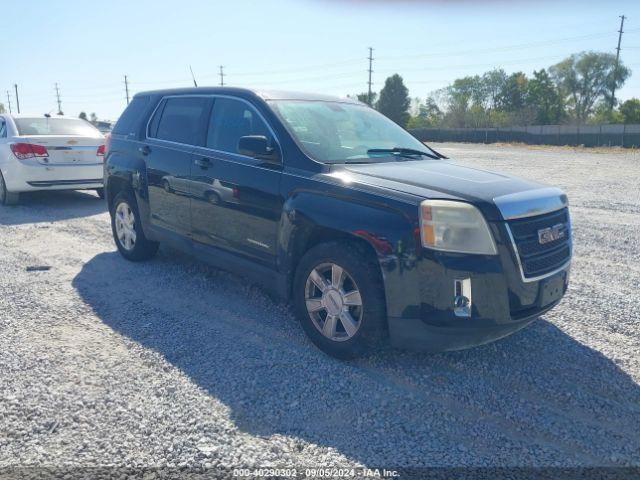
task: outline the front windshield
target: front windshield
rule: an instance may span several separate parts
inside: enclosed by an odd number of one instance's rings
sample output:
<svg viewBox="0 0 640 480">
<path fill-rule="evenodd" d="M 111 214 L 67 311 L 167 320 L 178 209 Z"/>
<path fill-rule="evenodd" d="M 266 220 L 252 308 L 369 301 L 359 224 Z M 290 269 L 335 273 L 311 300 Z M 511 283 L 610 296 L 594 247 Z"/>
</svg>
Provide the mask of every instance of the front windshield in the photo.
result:
<svg viewBox="0 0 640 480">
<path fill-rule="evenodd" d="M 275 100 L 268 102 L 300 146 L 311 158 L 324 163 L 355 163 L 375 161 L 388 161 L 397 158 L 399 153 L 416 159 L 423 158 L 416 152 L 411 153 L 392 151 L 394 149 L 408 149 L 423 152 L 426 156 L 436 157 L 435 153 L 399 126 L 378 112 L 366 106 L 358 104 L 324 101 Z"/>
</svg>

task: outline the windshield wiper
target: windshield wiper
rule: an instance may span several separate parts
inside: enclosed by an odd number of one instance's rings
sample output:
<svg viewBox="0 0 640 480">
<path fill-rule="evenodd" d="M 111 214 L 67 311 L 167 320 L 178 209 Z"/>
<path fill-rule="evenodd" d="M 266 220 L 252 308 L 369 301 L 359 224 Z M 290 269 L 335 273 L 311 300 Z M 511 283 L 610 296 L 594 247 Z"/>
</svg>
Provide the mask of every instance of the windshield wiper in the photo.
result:
<svg viewBox="0 0 640 480">
<path fill-rule="evenodd" d="M 400 147 L 396 147 L 392 148 L 376 148 L 367 150 L 367 154 L 382 154 L 386 153 L 397 154 L 401 156 L 408 157 L 419 155 L 424 156 L 435 159 L 439 159 L 439 157 L 434 154 L 429 153 L 415 149 Z"/>
</svg>

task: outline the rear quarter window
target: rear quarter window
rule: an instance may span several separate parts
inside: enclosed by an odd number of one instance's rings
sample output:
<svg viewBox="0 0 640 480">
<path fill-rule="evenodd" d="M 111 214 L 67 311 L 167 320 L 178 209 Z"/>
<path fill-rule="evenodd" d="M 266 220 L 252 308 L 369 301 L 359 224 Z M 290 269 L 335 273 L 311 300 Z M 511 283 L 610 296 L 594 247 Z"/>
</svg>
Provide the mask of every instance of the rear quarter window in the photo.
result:
<svg viewBox="0 0 640 480">
<path fill-rule="evenodd" d="M 131 136 L 137 139 L 139 132 L 141 123 L 144 119 L 145 114 L 150 104 L 150 97 L 146 96 L 136 96 L 122 114 L 114 127 L 112 133 L 120 135 Z"/>
<path fill-rule="evenodd" d="M 166 100 L 163 106 L 159 108 L 151 122 L 149 134 L 154 138 L 189 145 L 200 146 L 204 145 L 205 127 L 211 104 L 211 99 L 200 97 L 171 97 Z"/>
</svg>

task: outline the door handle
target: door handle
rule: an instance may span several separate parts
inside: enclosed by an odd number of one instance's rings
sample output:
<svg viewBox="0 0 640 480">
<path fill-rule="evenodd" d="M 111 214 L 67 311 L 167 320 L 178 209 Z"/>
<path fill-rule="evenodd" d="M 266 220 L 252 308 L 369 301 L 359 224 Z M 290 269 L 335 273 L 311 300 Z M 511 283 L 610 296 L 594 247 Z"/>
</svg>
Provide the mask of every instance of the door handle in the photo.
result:
<svg viewBox="0 0 640 480">
<path fill-rule="evenodd" d="M 151 151 L 150 147 L 147 145 L 145 145 L 138 148 L 138 151 L 144 155 L 148 155 Z"/>
<path fill-rule="evenodd" d="M 199 158 L 194 161 L 195 165 L 199 166 L 200 168 L 205 169 L 209 168 L 211 165 L 211 159 L 204 157 L 203 158 Z"/>
</svg>

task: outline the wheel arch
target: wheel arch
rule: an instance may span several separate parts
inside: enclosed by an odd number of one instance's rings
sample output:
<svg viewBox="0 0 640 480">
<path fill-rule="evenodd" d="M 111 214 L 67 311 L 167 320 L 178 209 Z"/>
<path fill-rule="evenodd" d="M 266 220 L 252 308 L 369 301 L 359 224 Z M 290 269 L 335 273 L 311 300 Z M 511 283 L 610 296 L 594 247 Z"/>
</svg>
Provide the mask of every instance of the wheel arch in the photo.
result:
<svg viewBox="0 0 640 480">
<path fill-rule="evenodd" d="M 413 222 L 402 208 L 385 203 L 378 197 L 378 203 L 357 201 L 352 198 L 343 198 L 307 193 L 299 195 L 285 203 L 279 241 L 280 259 L 280 271 L 285 274 L 287 298 L 291 296 L 293 281 L 297 267 L 304 254 L 316 245 L 333 241 L 347 241 L 357 246 L 368 256 L 375 261 L 384 285 L 387 270 L 394 269 L 398 261 L 398 256 L 403 254 L 404 247 L 412 243 L 415 237 Z"/>
</svg>

